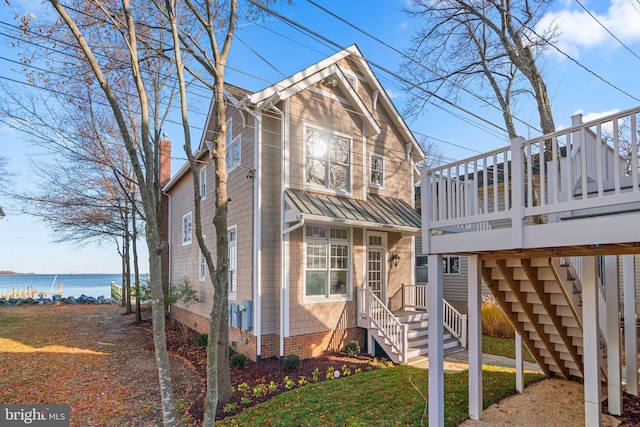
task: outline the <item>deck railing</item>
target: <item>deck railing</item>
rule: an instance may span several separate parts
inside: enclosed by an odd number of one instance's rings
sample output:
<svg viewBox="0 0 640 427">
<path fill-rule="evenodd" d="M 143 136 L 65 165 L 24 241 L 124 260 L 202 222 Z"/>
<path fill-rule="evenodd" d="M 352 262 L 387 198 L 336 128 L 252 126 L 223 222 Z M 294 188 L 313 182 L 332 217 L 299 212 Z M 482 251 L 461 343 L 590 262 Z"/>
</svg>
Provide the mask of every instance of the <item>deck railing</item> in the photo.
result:
<svg viewBox="0 0 640 427">
<path fill-rule="evenodd" d="M 517 138 L 513 140 L 510 146 L 446 165 L 422 170 L 422 200 L 424 248 L 428 252 L 431 235 L 458 232 L 484 231 L 480 224 L 492 223 L 497 228 L 512 228 L 512 247 L 522 247 L 523 239 L 521 230 L 524 226 L 555 222 L 565 218 L 603 214 L 608 209 L 620 209 L 621 205 L 634 210 L 640 199 L 638 149 L 638 131 L 640 107 L 584 124 L 576 116 L 575 126 L 527 141 Z"/>
</svg>

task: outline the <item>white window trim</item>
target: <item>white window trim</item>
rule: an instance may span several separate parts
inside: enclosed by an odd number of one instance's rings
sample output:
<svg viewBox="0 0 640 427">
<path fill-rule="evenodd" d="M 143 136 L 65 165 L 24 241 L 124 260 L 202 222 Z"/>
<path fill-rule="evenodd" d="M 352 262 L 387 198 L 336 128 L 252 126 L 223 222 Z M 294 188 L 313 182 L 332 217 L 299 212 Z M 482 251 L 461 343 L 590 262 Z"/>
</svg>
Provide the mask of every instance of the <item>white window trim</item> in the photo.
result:
<svg viewBox="0 0 640 427">
<path fill-rule="evenodd" d="M 358 87 L 358 78 L 355 73 L 342 69 L 343 74 L 344 74 L 347 81 L 349 84 L 349 78 L 352 78 L 354 83 L 355 84 L 351 87 L 356 91 L 357 93 Z"/>
<path fill-rule="evenodd" d="M 238 229 L 237 225 L 231 225 L 233 226 L 228 226 L 227 231 L 227 235 L 232 231 L 236 231 L 236 239 L 234 243 L 228 242 L 230 247 L 235 247 L 235 251 L 236 265 L 234 270 L 236 278 L 236 287 L 235 292 L 231 292 L 230 285 L 231 287 L 231 283 L 229 283 L 228 299 L 236 301 L 237 300 L 238 288 L 239 283 L 238 282 Z M 229 259 L 229 267 L 231 266 Z M 233 271 L 230 268 L 229 271 Z"/>
<path fill-rule="evenodd" d="M 200 194 L 201 200 L 205 200 L 207 195 L 206 174 L 207 176 L 206 169 L 206 165 L 202 165 L 204 166 L 200 169 L 199 180 L 200 178 Z"/>
<path fill-rule="evenodd" d="M 241 165 L 242 159 L 241 135 L 239 135 L 233 139 L 232 140 L 230 145 L 226 147 L 227 153 L 228 154 L 231 148 L 236 146 L 237 144 L 238 148 L 238 154 L 239 152 L 238 160 L 237 164 L 231 165 L 229 165 L 228 156 L 227 157 L 227 163 L 228 169 L 227 171 L 228 173 L 232 171 Z"/>
<path fill-rule="evenodd" d="M 385 184 L 385 174 L 386 164 L 384 156 L 376 153 L 370 153 L 369 158 L 369 186 L 376 188 L 384 188 Z M 373 182 L 371 176 L 373 171 L 372 166 L 372 162 L 373 158 L 379 158 L 382 162 L 382 171 L 381 182 L 380 184 Z"/>
<path fill-rule="evenodd" d="M 207 272 L 206 260 L 201 249 L 199 251 L 199 262 L 198 266 L 199 274 L 199 281 L 203 282 L 206 280 Z M 206 235 L 203 235 L 203 239 L 206 245 Z"/>
<path fill-rule="evenodd" d="M 183 215 L 182 220 L 181 226 L 182 238 L 182 246 L 190 245 L 192 242 L 193 227 L 192 220 L 192 212 L 188 212 L 187 214 Z M 185 227 L 189 230 L 188 237 L 187 235 Z"/>
<path fill-rule="evenodd" d="M 330 188 L 328 185 L 322 186 L 306 182 L 305 170 L 306 164 L 306 147 L 303 146 L 303 148 L 302 176 L 304 188 L 312 189 L 321 191 L 325 193 L 340 195 L 351 195 L 354 187 L 353 182 L 353 137 L 349 135 L 327 128 L 304 122 L 303 127 L 303 145 L 306 143 L 306 139 L 307 129 L 311 128 L 324 133 L 339 136 L 348 139 L 349 143 L 349 167 L 347 180 L 348 180 L 347 190 L 342 190 Z"/>
<path fill-rule="evenodd" d="M 446 260 L 446 272 L 444 266 L 443 269 L 443 275 L 459 275 L 461 274 L 460 269 L 461 271 L 461 257 L 459 256 L 443 256 L 443 264 Z M 450 263 L 450 259 L 452 259 L 453 258 L 458 258 L 458 272 L 456 272 L 452 273 L 448 271 Z"/>
<path fill-rule="evenodd" d="M 329 233 L 330 233 L 331 224 L 305 224 L 303 231 L 303 265 L 302 274 L 303 304 L 310 304 L 344 302 L 352 301 L 353 297 L 353 247 L 352 238 L 353 234 L 351 228 L 336 225 L 337 228 L 347 229 L 347 240 L 331 240 Z M 329 283 L 327 286 L 325 295 L 321 296 L 306 296 L 306 289 L 307 253 L 307 242 L 316 243 L 325 243 L 330 246 L 331 242 L 344 244 L 348 246 L 349 262 L 349 268 L 347 271 L 347 291 L 346 295 L 329 295 Z M 308 238 L 306 235 L 306 226 L 322 225 L 327 227 L 327 237 L 323 239 Z M 327 253 L 327 271 L 330 271 L 330 249 Z"/>
</svg>

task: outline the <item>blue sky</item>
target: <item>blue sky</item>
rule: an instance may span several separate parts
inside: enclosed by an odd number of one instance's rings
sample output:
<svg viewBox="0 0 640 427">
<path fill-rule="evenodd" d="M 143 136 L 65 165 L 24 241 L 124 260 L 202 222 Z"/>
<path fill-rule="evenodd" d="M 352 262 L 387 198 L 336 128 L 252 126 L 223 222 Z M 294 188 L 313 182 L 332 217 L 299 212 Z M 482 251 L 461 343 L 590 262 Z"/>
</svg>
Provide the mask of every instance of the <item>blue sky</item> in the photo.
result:
<svg viewBox="0 0 640 427">
<path fill-rule="evenodd" d="M 637 82 L 637 71 L 640 65 L 640 34 L 640 4 L 637 0 L 579 1 L 603 24 L 629 48 L 630 52 L 609 34 L 573 0 L 556 1 L 545 20 L 555 19 L 562 31 L 556 43 L 562 50 L 604 79 L 635 97 L 640 98 L 640 86 Z M 307 35 L 271 16 L 256 24 L 240 21 L 227 72 L 227 81 L 251 90 L 257 90 L 270 85 L 334 53 L 338 48 Z M 45 224 L 6 208 L 8 217 L 0 221 L 0 269 L 41 273 L 120 272 L 120 261 L 114 246 L 101 247 L 90 244 L 82 248 L 50 243 L 53 239 Z M 635 107 L 640 102 L 616 90 L 557 52 L 549 50 L 543 64 L 557 127 L 569 127 L 571 115 L 581 112 L 586 119 Z M 448 106 L 447 111 L 430 104 L 422 116 L 408 123 L 417 136 L 426 135 L 436 140 L 446 157 L 457 159 L 471 156 L 475 152 L 468 150 L 485 151 L 506 145 L 506 137 L 468 123 L 478 121 Z M 401 11 L 410 4 L 406 0 L 360 0 L 338 1 L 316 0 L 319 4 L 399 50 L 407 49 L 417 24 Z M 326 13 L 305 0 L 298 0 L 292 7 L 281 4 L 274 6 L 279 12 L 342 46 L 357 44 L 367 59 L 397 73 L 402 59 L 398 54 Z M 17 189 L 30 188 L 30 155 L 34 150 L 24 137 L 9 129 L 0 127 L 0 154 L 10 159 L 9 169 L 17 175 L 12 179 Z M 15 59 L 17 55 L 6 36 L 0 35 L 0 76 L 25 81 L 18 65 L 9 63 L 3 58 Z M 373 66 L 374 71 L 401 112 L 408 98 L 396 80 Z M 474 99 L 462 96 L 458 103 L 467 110 L 502 126 L 501 115 Z M 183 162 L 181 132 L 176 126 L 166 129 L 173 142 L 173 172 L 177 171 Z M 11 3 L 22 13 L 32 13 L 38 17 L 44 16 L 40 1 L 23 0 Z M 522 120 L 537 124 L 536 111 L 528 100 L 521 103 L 515 113 Z M 12 9 L 2 6 L 0 16 L 3 23 L 14 23 Z M 201 128 L 204 115 L 192 115 L 193 127 Z M 202 100 L 195 106 L 205 112 L 209 102 Z M 0 32 L 6 34 L 9 30 L 3 25 Z M 25 88 L 16 84 L 13 88 L 18 91 Z M 0 205 L 5 206 L 9 203 L 0 199 Z"/>
</svg>

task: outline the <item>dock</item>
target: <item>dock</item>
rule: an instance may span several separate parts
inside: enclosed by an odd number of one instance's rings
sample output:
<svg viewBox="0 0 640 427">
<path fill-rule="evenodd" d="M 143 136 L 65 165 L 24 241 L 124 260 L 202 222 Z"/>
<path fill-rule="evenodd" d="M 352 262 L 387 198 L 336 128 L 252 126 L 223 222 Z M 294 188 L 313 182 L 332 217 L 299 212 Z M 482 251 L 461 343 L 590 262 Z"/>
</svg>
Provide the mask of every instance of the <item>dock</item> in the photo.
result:
<svg viewBox="0 0 640 427">
<path fill-rule="evenodd" d="M 28 286 L 26 290 L 24 290 L 20 287 L 14 288 L 10 291 L 0 292 L 0 298 L 6 298 L 4 299 L 15 298 L 20 298 L 24 299 L 29 298 L 42 298 L 48 295 L 57 295 L 62 296 L 63 284 L 59 283 L 57 286 L 57 291 L 46 291 L 36 290 L 34 286 Z"/>
</svg>

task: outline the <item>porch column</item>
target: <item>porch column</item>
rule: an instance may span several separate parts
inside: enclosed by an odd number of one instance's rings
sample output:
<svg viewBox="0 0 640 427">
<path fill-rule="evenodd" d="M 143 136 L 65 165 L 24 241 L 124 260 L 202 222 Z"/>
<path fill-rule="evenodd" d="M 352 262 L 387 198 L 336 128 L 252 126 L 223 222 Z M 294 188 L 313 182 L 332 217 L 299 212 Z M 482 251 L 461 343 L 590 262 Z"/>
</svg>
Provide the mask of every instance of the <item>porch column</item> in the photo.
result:
<svg viewBox="0 0 640 427">
<path fill-rule="evenodd" d="M 516 367 L 516 391 L 519 393 L 523 393 L 524 389 L 523 360 L 523 347 L 522 336 L 516 332 L 515 337 Z"/>
<path fill-rule="evenodd" d="M 622 412 L 621 363 L 621 348 L 619 304 L 618 260 L 618 256 L 606 256 L 605 261 L 606 312 L 606 319 L 607 331 L 603 331 L 607 337 L 607 372 L 608 410 L 609 414 L 619 416 Z"/>
<path fill-rule="evenodd" d="M 601 427 L 600 393 L 599 342 L 598 284 L 597 279 L 598 275 L 596 258 L 592 256 L 584 256 L 582 260 L 583 307 L 584 361 L 584 385 L 585 407 L 585 427 Z"/>
<path fill-rule="evenodd" d="M 468 320 L 469 330 L 468 336 L 469 340 L 468 355 L 469 353 L 469 415 L 472 420 L 481 420 L 483 407 L 482 401 L 482 330 L 481 289 L 481 283 L 480 274 L 481 262 L 478 255 L 472 255 L 468 257 L 468 292 L 469 314 Z"/>
<path fill-rule="evenodd" d="M 624 318 L 625 340 L 626 370 L 626 392 L 635 396 L 638 396 L 638 372 L 637 363 L 633 362 L 637 360 L 638 351 L 637 340 L 637 321 L 636 304 L 635 271 L 635 264 L 634 255 L 623 255 L 623 275 L 624 297 Z"/>
<path fill-rule="evenodd" d="M 428 367 L 429 373 L 428 380 L 429 384 L 428 391 L 428 396 L 429 427 L 444 427 L 444 377 L 443 354 L 443 277 L 442 254 L 436 255 L 428 255 L 428 311 L 429 315 L 428 330 L 428 340 L 429 352 Z"/>
</svg>

